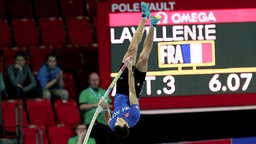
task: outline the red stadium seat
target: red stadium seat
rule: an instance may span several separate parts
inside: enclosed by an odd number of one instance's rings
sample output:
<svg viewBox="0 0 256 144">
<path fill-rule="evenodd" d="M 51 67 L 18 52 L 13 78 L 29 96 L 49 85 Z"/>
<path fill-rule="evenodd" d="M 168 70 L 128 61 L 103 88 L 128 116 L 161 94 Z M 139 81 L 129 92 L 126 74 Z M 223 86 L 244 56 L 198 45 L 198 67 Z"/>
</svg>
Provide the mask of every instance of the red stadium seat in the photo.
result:
<svg viewBox="0 0 256 144">
<path fill-rule="evenodd" d="M 39 23 L 41 31 L 42 40 L 42 44 L 48 46 L 62 46 L 66 44 L 66 34 L 64 29 L 63 22 L 61 18 L 41 18 L 40 20 L 39 18 Z"/>
<path fill-rule="evenodd" d="M 93 20 L 93 28 L 95 29 L 95 33 L 98 34 L 98 17 L 94 17 Z"/>
<path fill-rule="evenodd" d="M 23 128 L 23 143 L 26 144 L 48 144 L 49 142 L 45 128 L 46 127 L 34 125 L 30 125 L 29 127 Z"/>
<path fill-rule="evenodd" d="M 58 126 L 49 127 L 48 130 L 48 136 L 50 144 L 67 144 L 69 138 L 74 136 L 75 134 L 72 127 L 64 125 L 60 125 Z"/>
<path fill-rule="evenodd" d="M 21 123 L 20 124 L 21 120 L 22 120 L 22 127 L 27 127 L 28 125 L 27 115 L 25 110 L 24 108 L 23 101 L 21 100 L 2 100 L 2 116 L 3 124 L 2 122 L 4 132 L 16 132 L 17 125 L 17 123 L 19 127 Z M 22 111 L 22 116 L 21 114 Z M 22 119 L 20 119 L 21 117 Z"/>
<path fill-rule="evenodd" d="M 73 76 L 73 74 L 69 73 L 64 73 L 64 80 L 65 88 L 69 93 L 69 99 L 75 99 L 76 101 L 77 97 L 76 90 L 75 82 Z"/>
<path fill-rule="evenodd" d="M 57 0 L 35 0 L 35 14 L 38 18 L 47 17 L 56 17 L 60 16 L 58 11 L 58 7 Z"/>
<path fill-rule="evenodd" d="M 0 71 L 1 71 L 3 76 L 5 76 L 6 73 L 4 71 L 4 67 L 3 60 L 0 60 Z"/>
<path fill-rule="evenodd" d="M 32 18 L 33 16 L 32 8 L 32 4 L 30 0 L 8 0 L 5 2 L 9 2 L 9 5 L 10 15 L 12 19 L 15 18 Z"/>
<path fill-rule="evenodd" d="M 83 70 L 79 70 L 77 73 L 78 84 L 79 90 L 78 89 L 79 92 L 83 90 L 89 86 L 88 82 L 88 78 L 90 71 Z"/>
<path fill-rule="evenodd" d="M 62 16 L 66 17 L 75 16 L 83 16 L 85 15 L 83 0 L 60 0 L 61 4 L 61 6 Z"/>
<path fill-rule="evenodd" d="M 34 19 L 12 19 L 12 26 L 14 35 L 15 43 L 16 46 L 35 46 L 39 45 L 39 36 L 38 32 Z"/>
<path fill-rule="evenodd" d="M 55 120 L 53 110 L 50 100 L 48 99 L 38 98 L 40 99 L 27 99 L 27 109 L 28 115 L 30 122 L 30 124 L 46 126 L 56 125 Z"/>
<path fill-rule="evenodd" d="M 6 11 L 5 4 L 5 0 L 0 0 L 0 19 L 5 19 L 6 17 Z"/>
<path fill-rule="evenodd" d="M 77 103 L 75 99 L 70 99 L 66 102 L 61 101 L 63 100 L 58 99 L 54 102 L 54 106 L 58 123 L 64 124 L 72 126 L 72 127 L 81 122 L 80 114 Z"/>
<path fill-rule="evenodd" d="M 97 1 L 95 0 L 86 0 L 86 6 L 88 14 L 90 17 L 96 17 L 97 15 Z"/>
<path fill-rule="evenodd" d="M 89 45 L 93 43 L 93 32 L 91 28 L 90 22 L 88 18 L 89 17 L 70 17 L 66 19 L 67 25 L 67 29 L 69 36 L 70 44 L 73 45 Z"/>
<path fill-rule="evenodd" d="M 58 64 L 62 69 L 65 72 L 71 72 L 71 73 L 77 70 L 82 68 L 83 66 L 83 54 L 80 50 L 79 48 L 73 47 L 63 47 L 65 48 L 60 48 L 56 49 L 56 55 L 58 60 Z"/>
<path fill-rule="evenodd" d="M 30 59 L 31 61 L 32 71 L 36 73 L 42 65 L 45 60 L 45 59 L 48 54 L 53 52 L 53 48 L 51 47 L 46 47 L 42 48 L 30 48 L 29 51 Z"/>
<path fill-rule="evenodd" d="M 11 34 L 9 29 L 7 20 L 0 20 L 0 47 L 11 47 Z"/>
<path fill-rule="evenodd" d="M 3 54 L 4 64 L 7 69 L 10 65 L 15 63 L 15 56 L 16 52 L 21 51 L 25 53 L 26 55 L 27 48 L 25 47 L 17 47 L 13 48 L 4 48 L 3 50 Z M 26 62 L 28 65 L 28 58 L 27 56 Z"/>
<path fill-rule="evenodd" d="M 84 58 L 85 58 L 85 62 L 86 68 L 91 70 L 92 71 L 98 72 L 99 69 L 97 64 L 96 66 L 95 63 L 98 63 L 98 46 L 90 46 L 92 47 L 88 47 L 86 50 Z"/>
</svg>

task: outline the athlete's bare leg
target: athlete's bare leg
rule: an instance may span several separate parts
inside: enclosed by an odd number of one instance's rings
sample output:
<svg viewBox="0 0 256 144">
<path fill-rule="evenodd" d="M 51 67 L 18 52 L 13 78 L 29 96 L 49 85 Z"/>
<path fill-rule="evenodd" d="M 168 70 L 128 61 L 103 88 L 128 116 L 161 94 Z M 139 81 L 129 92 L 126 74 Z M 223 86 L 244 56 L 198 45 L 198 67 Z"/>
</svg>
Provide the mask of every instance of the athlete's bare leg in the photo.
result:
<svg viewBox="0 0 256 144">
<path fill-rule="evenodd" d="M 148 9 L 148 4 L 147 4 L 143 2 L 141 3 L 142 15 L 142 19 L 139 24 L 132 39 L 127 51 L 124 56 L 122 62 L 125 63 L 127 58 L 130 56 L 134 57 L 133 58 L 133 65 L 135 65 L 138 48 L 138 44 L 139 45 L 143 36 L 144 28 L 146 22 L 150 15 L 150 11 Z"/>
<path fill-rule="evenodd" d="M 153 41 L 154 33 L 156 25 L 159 21 L 162 18 L 159 16 L 155 16 L 150 19 L 151 21 L 151 25 L 148 33 L 146 37 L 143 45 L 143 49 L 141 53 L 140 54 L 138 61 L 136 65 L 136 67 L 139 71 L 143 72 L 147 72 L 148 66 L 148 61 L 150 54 L 152 50 L 153 45 Z"/>
<path fill-rule="evenodd" d="M 140 44 L 143 34 L 144 28 L 146 21 L 145 19 L 142 19 L 136 30 L 134 35 L 128 48 L 123 58 L 122 62 L 125 63 L 127 58 L 127 57 L 132 56 L 133 58 L 133 63 L 131 64 L 135 65 L 138 48 L 139 43 Z"/>
</svg>

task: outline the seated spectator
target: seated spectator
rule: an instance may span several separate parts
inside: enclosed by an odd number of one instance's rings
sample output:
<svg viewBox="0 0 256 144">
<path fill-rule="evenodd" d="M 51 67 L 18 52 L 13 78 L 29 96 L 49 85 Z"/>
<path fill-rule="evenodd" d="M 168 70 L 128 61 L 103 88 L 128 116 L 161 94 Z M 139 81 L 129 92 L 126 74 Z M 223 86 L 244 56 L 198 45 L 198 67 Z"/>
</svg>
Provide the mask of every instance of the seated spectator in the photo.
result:
<svg viewBox="0 0 256 144">
<path fill-rule="evenodd" d="M 80 93 L 79 98 L 79 106 L 80 110 L 83 115 L 83 119 L 85 124 L 89 125 L 95 113 L 97 106 L 98 108 L 98 103 L 101 97 L 103 97 L 106 92 L 106 90 L 100 87 L 100 79 L 98 74 L 94 72 L 91 72 L 88 77 L 89 87 L 85 89 Z M 112 139 L 112 133 L 104 119 L 104 112 L 101 110 L 98 115 L 91 135 L 95 138 L 97 143 L 101 144 L 105 143 L 109 143 Z M 112 100 L 108 94 L 107 99 L 108 97 L 109 108 L 111 109 L 113 108 L 112 101 Z"/>
<path fill-rule="evenodd" d="M 75 129 L 76 136 L 75 136 L 71 138 L 69 138 L 68 143 L 69 144 L 83 144 L 84 139 L 87 131 L 87 126 L 85 124 L 81 123 L 79 125 L 78 123 Z M 89 138 L 87 142 L 87 144 L 96 144 L 96 142 L 94 138 L 90 137 Z"/>
<path fill-rule="evenodd" d="M 0 88 L 1 98 L 3 99 L 7 99 L 8 98 L 8 94 L 6 93 L 6 89 L 3 77 L 2 73 L 0 71 Z"/>
<path fill-rule="evenodd" d="M 38 90 L 37 83 L 35 78 L 29 66 L 29 65 L 26 64 L 26 60 L 25 53 L 23 52 L 17 52 L 15 55 L 15 64 L 13 64 L 9 66 L 7 71 L 8 77 L 8 90 L 9 98 L 13 99 L 17 99 L 25 97 L 31 97 L 35 98 L 40 97 Z"/>
<path fill-rule="evenodd" d="M 37 76 L 37 78 L 39 82 L 42 89 L 43 98 L 47 98 L 51 99 L 52 98 L 51 95 L 59 97 L 64 101 L 68 99 L 68 91 L 64 89 L 64 85 L 63 72 L 59 66 L 57 66 L 57 60 L 55 55 L 54 54 L 50 54 L 48 55 L 47 56 L 45 62 L 38 71 Z"/>
</svg>

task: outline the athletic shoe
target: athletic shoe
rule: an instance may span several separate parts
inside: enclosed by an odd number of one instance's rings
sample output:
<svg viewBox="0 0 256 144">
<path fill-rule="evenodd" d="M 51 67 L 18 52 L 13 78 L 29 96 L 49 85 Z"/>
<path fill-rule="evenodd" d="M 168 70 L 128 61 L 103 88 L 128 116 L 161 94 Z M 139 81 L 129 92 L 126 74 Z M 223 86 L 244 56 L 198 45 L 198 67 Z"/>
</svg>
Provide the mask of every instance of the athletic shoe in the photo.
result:
<svg viewBox="0 0 256 144">
<path fill-rule="evenodd" d="M 149 5 L 147 4 L 149 3 L 141 2 L 142 16 L 143 18 L 148 19 L 149 18 L 151 13 L 150 12 L 148 8 Z"/>
<path fill-rule="evenodd" d="M 161 16 L 160 15 L 156 15 L 150 18 L 150 25 L 156 27 L 157 23 L 161 20 Z"/>
</svg>

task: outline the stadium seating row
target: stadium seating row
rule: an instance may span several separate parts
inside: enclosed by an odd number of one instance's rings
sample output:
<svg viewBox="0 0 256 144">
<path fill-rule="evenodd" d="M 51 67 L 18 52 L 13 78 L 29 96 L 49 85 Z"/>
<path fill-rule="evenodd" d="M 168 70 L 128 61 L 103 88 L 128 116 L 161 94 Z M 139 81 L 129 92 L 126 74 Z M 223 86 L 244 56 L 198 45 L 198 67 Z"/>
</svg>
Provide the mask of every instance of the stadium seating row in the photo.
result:
<svg viewBox="0 0 256 144">
<path fill-rule="evenodd" d="M 11 18 L 22 18 L 43 17 L 56 17 L 61 16 L 65 17 L 74 16 L 89 16 L 93 17 L 96 16 L 96 0 L 0 0 L 0 18 L 5 18 L 9 16 Z"/>
<path fill-rule="evenodd" d="M 5 137 L 11 137 L 14 135 L 7 135 L 13 132 L 14 134 L 17 130 L 17 128 L 20 128 L 21 132 L 24 137 L 24 144 L 34 144 L 37 136 L 40 137 L 40 130 L 43 134 L 45 144 L 48 143 L 48 138 L 52 141 L 57 140 L 57 141 L 50 144 L 64 143 L 58 140 L 62 140 L 68 141 L 66 140 L 73 135 L 73 129 L 75 128 L 76 124 L 81 122 L 80 113 L 77 104 L 76 100 L 71 99 L 66 102 L 64 102 L 59 99 L 55 100 L 53 107 L 49 99 L 39 98 L 41 99 L 26 99 L 25 103 L 21 100 L 2 100 L 2 110 L 3 128 Z M 56 138 L 51 136 L 56 135 Z M 68 136 L 65 135 L 67 132 Z"/>
<path fill-rule="evenodd" d="M 15 52 L 22 51 L 26 54 L 26 60 L 27 64 L 31 65 L 31 68 L 34 73 L 36 73 L 43 63 L 47 54 L 52 53 L 56 54 L 57 60 L 58 60 L 58 64 L 62 69 L 65 72 L 71 72 L 76 71 L 85 67 L 85 61 L 89 61 L 86 63 L 90 63 L 90 54 L 93 58 L 93 56 L 97 58 L 97 52 L 94 50 L 86 47 L 74 48 L 75 47 L 56 49 L 51 47 L 33 48 L 21 47 L 18 47 L 14 48 L 3 48 L 1 52 L 2 52 L 0 56 L 2 56 L 2 64 L 1 70 L 3 69 L 5 73 L 5 71 L 10 65 L 14 63 Z"/>
<path fill-rule="evenodd" d="M 64 79 L 65 87 L 69 93 L 70 99 L 65 103 L 59 100 L 54 101 L 54 105 L 49 104 L 49 100 L 45 99 L 2 100 L 2 118 L 5 137 L 9 138 L 7 134 L 14 134 L 9 136 L 15 138 L 20 129 L 25 144 L 34 144 L 39 140 L 43 140 L 45 144 L 54 144 L 67 143 L 68 138 L 74 135 L 73 129 L 76 123 L 81 122 L 80 115 L 76 102 L 78 93 L 77 88 L 80 90 L 87 87 L 87 78 L 89 71 L 98 71 L 96 63 L 98 63 L 97 52 L 97 48 L 91 51 L 91 44 L 95 42 L 93 39 L 94 33 L 91 23 L 92 17 L 96 21 L 96 0 L 0 0 L 0 56 L 1 60 L 0 65 L 1 71 L 4 75 L 8 66 L 14 62 L 14 54 L 18 51 L 24 51 L 27 55 L 27 62 L 31 67 L 35 74 L 45 60 L 45 56 L 50 52 L 54 52 L 57 56 L 58 60 L 58 65 L 64 70 Z M 75 71 L 77 73 L 71 73 Z M 21 110 L 22 114 L 19 113 Z"/>
<path fill-rule="evenodd" d="M 23 47 L 18 47 L 14 48 L 3 48 L 0 55 L 2 58 L 2 65 L 1 69 L 5 70 L 5 68 L 7 68 L 12 64 L 14 63 L 14 57 L 16 52 L 19 51 L 23 51 L 27 56 L 27 64 L 31 65 L 31 67 L 32 71 L 36 73 L 37 71 L 41 66 L 44 61 L 47 54 L 52 53 L 56 54 L 57 59 L 58 61 L 58 65 L 62 68 L 64 72 L 71 72 L 83 69 L 85 68 L 93 70 L 97 70 L 97 65 L 93 65 L 97 62 L 98 62 L 98 58 L 97 47 L 66 47 L 58 49 L 59 48 L 45 47 L 40 47 L 42 48 L 34 47 L 36 48 L 30 47 L 31 48 Z"/>
<path fill-rule="evenodd" d="M 74 136 L 74 134 L 73 127 L 72 127 L 68 125 L 64 125 L 60 124 L 62 125 L 51 126 L 46 128 L 42 126 L 35 126 L 33 125 L 23 129 L 23 140 L 24 144 L 34 144 L 38 141 L 41 144 L 67 144 L 69 138 Z"/>
<path fill-rule="evenodd" d="M 65 23 L 61 17 L 52 17 L 50 18 L 42 18 L 37 21 L 32 18 L 16 19 L 12 19 L 9 24 L 7 20 L 0 20 L 0 47 L 13 47 L 18 46 L 16 47 L 29 46 L 42 46 L 40 45 L 60 47 L 68 45 L 80 46 L 89 45 L 93 43 L 93 32 L 91 27 L 90 22 L 88 17 L 70 17 L 65 19 Z"/>
<path fill-rule="evenodd" d="M 80 91 L 84 89 L 88 86 L 88 78 L 89 73 L 93 71 L 98 72 L 98 65 L 95 65 L 95 63 L 98 63 L 97 49 L 93 47 L 94 48 L 69 48 L 55 49 L 50 47 L 38 48 L 15 47 L 17 48 L 8 48 L 2 49 L 1 56 L 0 54 L 1 59 L 0 66 L 1 71 L 5 80 L 7 69 L 10 65 L 14 63 L 14 56 L 17 51 L 23 51 L 27 56 L 27 62 L 36 76 L 37 71 L 42 65 L 44 61 L 47 54 L 50 53 L 55 53 L 58 60 L 58 64 L 62 69 L 64 73 L 64 79 L 65 87 L 68 91 L 71 99 L 76 99 Z"/>
</svg>

